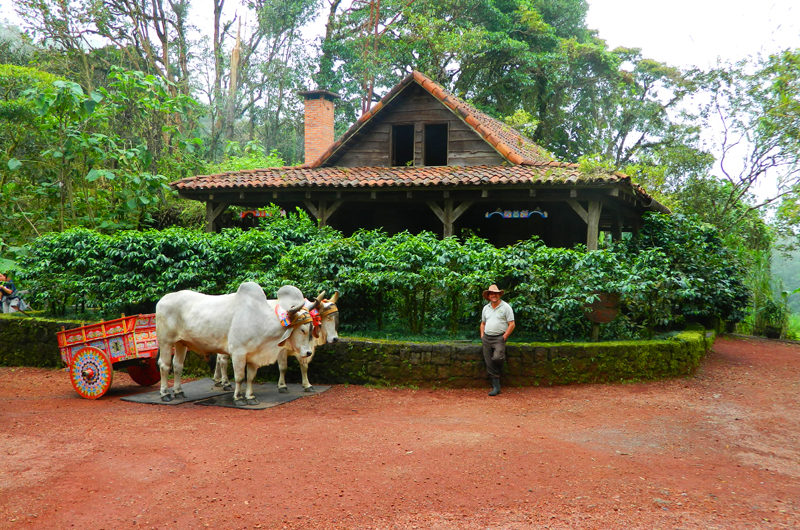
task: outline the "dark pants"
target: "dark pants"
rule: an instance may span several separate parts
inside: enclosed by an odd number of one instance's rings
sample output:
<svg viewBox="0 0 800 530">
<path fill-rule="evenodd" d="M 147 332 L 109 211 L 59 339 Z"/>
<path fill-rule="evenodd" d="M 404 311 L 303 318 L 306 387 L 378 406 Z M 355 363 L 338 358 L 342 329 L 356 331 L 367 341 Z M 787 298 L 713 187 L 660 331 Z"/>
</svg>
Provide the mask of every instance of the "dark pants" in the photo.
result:
<svg viewBox="0 0 800 530">
<path fill-rule="evenodd" d="M 502 335 L 491 336 L 485 333 L 482 339 L 482 347 L 483 355 L 489 377 L 500 377 L 500 372 L 505 359 L 506 345 Z"/>
</svg>

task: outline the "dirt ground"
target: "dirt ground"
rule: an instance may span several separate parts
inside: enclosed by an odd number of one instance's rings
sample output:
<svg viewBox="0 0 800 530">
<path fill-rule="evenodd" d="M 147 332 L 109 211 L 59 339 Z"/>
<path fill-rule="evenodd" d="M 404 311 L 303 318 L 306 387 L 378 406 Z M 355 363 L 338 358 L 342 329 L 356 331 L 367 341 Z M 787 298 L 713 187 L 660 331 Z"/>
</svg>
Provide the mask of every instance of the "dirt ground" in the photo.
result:
<svg viewBox="0 0 800 530">
<path fill-rule="evenodd" d="M 143 390 L 119 372 L 109 393 L 98 401 L 83 400 L 74 392 L 64 370 L 0 367 L 0 528 L 325 528 L 610 528 L 800 528 L 800 345 L 766 341 L 720 338 L 694 377 L 652 383 L 541 388 L 504 388 L 501 396 L 489 398 L 486 389 L 448 390 L 380 389 L 341 385 L 317 395 L 261 411 L 185 405 L 169 407 L 120 401 L 122 396 Z"/>
</svg>

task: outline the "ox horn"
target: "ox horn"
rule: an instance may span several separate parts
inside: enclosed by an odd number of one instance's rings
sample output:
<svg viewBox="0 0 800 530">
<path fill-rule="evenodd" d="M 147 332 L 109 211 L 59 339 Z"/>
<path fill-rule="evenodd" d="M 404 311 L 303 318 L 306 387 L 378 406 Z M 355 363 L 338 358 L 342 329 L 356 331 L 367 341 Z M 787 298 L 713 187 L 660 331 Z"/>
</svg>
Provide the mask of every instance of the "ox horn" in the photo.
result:
<svg viewBox="0 0 800 530">
<path fill-rule="evenodd" d="M 295 315 L 302 309 L 302 304 L 300 307 L 294 308 L 287 310 L 287 316 L 289 317 L 290 321 L 293 320 Z"/>
<path fill-rule="evenodd" d="M 339 295 L 339 290 L 335 291 L 333 295 L 329 301 L 334 304 L 337 302 Z"/>
<path fill-rule="evenodd" d="M 315 300 L 314 306 L 313 307 L 318 309 L 321 306 L 323 302 L 324 296 L 326 292 L 327 291 L 323 290 L 318 295 Z"/>
</svg>

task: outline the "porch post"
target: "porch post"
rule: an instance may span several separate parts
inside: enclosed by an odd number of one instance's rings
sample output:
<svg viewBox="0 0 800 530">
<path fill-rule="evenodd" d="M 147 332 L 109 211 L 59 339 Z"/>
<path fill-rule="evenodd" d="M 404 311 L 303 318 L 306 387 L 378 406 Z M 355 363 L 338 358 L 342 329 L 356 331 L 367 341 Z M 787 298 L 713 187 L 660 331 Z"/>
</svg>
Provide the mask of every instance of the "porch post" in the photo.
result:
<svg viewBox="0 0 800 530">
<path fill-rule="evenodd" d="M 599 223 L 602 207 L 602 202 L 598 200 L 589 201 L 589 206 L 587 222 L 587 251 L 597 250 L 598 246 Z"/>
<path fill-rule="evenodd" d="M 319 226 L 326 226 L 329 218 L 341 205 L 343 201 L 337 200 L 328 207 L 327 201 L 323 199 L 319 201 L 318 206 L 308 200 L 303 202 L 311 213 L 315 216 L 319 223 Z"/>
<path fill-rule="evenodd" d="M 580 216 L 583 221 L 587 223 L 587 233 L 586 240 L 587 250 L 597 250 L 598 244 L 599 226 L 599 222 L 602 209 L 602 202 L 599 200 L 590 200 L 588 213 L 575 199 L 568 199 L 568 203 L 575 212 Z"/>
<path fill-rule="evenodd" d="M 217 203 L 209 199 L 206 203 L 206 223 L 205 232 L 215 232 L 218 228 L 216 221 L 221 214 L 227 207 L 229 203 L 221 202 Z"/>
<path fill-rule="evenodd" d="M 451 198 L 445 199 L 443 207 L 440 207 L 435 201 L 427 201 L 428 206 L 443 224 L 443 237 L 445 238 L 453 235 L 454 231 L 454 222 L 474 203 L 471 201 L 464 201 L 454 208 L 454 204 Z"/>
</svg>

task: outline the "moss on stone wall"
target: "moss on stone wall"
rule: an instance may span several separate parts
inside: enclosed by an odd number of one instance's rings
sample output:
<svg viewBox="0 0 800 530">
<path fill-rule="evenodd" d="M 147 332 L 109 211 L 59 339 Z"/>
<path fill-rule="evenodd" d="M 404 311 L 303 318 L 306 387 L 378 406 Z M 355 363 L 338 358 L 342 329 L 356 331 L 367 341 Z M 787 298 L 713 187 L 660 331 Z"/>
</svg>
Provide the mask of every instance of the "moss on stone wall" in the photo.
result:
<svg viewBox="0 0 800 530">
<path fill-rule="evenodd" d="M 607 382 L 626 382 L 685 376 L 694 372 L 713 342 L 714 332 L 696 330 L 682 332 L 663 340 L 584 343 L 509 343 L 503 378 L 505 384 L 520 386 Z M 457 342 L 407 343 L 397 341 L 350 338 L 318 348 L 309 372 L 312 383 L 321 384 L 347 383 L 385 386 L 470 387 L 484 385 L 486 377 L 480 344 Z M 56 333 L 62 326 L 69 328 L 82 325 L 78 322 L 1 315 L 0 320 L 0 364 L 10 366 L 59 367 L 61 363 L 56 341 Z M 202 357 L 189 353 L 185 365 L 186 375 L 203 376 L 210 375 L 208 362 Z M 259 370 L 258 380 L 277 381 L 278 368 L 273 365 Z M 287 382 L 300 382 L 298 362 L 290 358 Z"/>
<path fill-rule="evenodd" d="M 0 314 L 0 364 L 6 366 L 57 367 L 62 366 L 56 337 L 56 333 L 62 329 L 69 329 L 81 326 L 83 323 L 76 321 L 34 318 L 19 314 Z"/>
<path fill-rule="evenodd" d="M 600 382 L 620 382 L 649 380 L 688 375 L 694 372 L 713 341 L 713 334 L 702 331 L 684 331 L 664 340 L 587 343 L 510 343 L 507 348 L 507 361 L 504 367 L 503 379 L 506 384 L 521 386 Z M 447 342 L 433 343 L 410 343 L 356 339 L 352 338 L 318 348 L 312 367 L 313 382 L 454 387 L 484 385 L 486 377 L 480 344 Z"/>
</svg>

